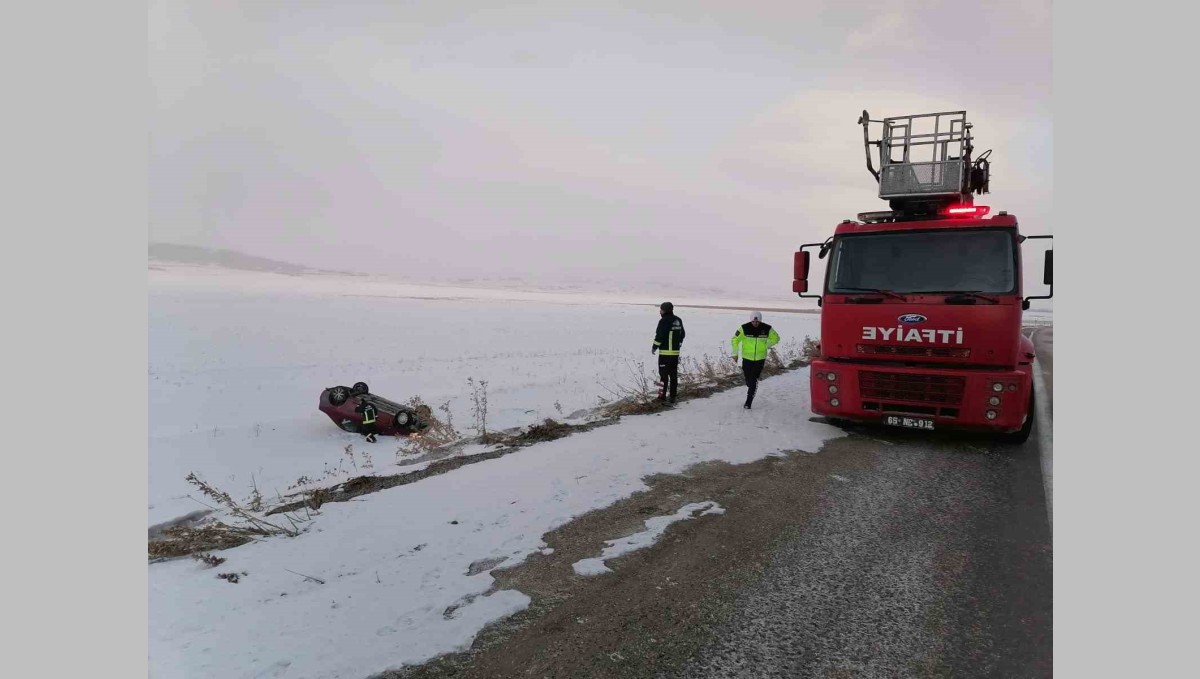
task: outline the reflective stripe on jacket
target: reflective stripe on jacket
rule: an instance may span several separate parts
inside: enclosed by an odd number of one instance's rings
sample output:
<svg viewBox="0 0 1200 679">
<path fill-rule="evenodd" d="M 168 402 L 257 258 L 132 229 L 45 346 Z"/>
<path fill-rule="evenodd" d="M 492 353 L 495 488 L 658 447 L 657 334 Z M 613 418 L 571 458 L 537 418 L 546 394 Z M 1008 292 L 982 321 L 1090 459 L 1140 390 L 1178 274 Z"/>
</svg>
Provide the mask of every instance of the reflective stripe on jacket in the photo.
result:
<svg viewBox="0 0 1200 679">
<path fill-rule="evenodd" d="M 681 319 L 673 314 L 662 316 L 659 321 L 653 346 L 657 349 L 659 354 L 664 356 L 679 355 L 681 346 L 685 336 L 685 331 Z"/>
<path fill-rule="evenodd" d="M 738 328 L 731 340 L 732 352 L 735 359 L 738 355 L 739 347 L 743 359 L 751 361 L 765 360 L 771 347 L 775 346 L 780 340 L 779 336 L 769 324 L 761 323 L 757 329 L 750 323 L 746 323 Z"/>
</svg>

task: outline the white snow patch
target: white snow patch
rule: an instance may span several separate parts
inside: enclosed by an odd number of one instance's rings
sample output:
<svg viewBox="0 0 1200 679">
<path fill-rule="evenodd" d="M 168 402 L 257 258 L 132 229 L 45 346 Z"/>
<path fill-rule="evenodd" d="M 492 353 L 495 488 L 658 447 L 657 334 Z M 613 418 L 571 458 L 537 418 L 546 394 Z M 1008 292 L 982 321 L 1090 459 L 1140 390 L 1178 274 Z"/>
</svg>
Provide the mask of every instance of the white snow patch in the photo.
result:
<svg viewBox="0 0 1200 679">
<path fill-rule="evenodd" d="M 723 514 L 726 510 L 713 501 L 687 504 L 675 513 L 671 515 L 653 517 L 645 521 L 647 530 L 626 537 L 605 541 L 609 545 L 603 551 L 600 557 L 581 560 L 573 564 L 573 568 L 577 575 L 589 576 L 612 572 L 605 564 L 605 561 L 649 546 L 655 542 L 671 524 L 678 521 L 692 519 L 696 515 Z"/>
<path fill-rule="evenodd" d="M 831 475 L 831 477 L 835 480 L 845 483 L 845 482 L 849 482 L 849 479 L 845 477 L 835 474 Z"/>
<path fill-rule="evenodd" d="M 483 626 L 525 608 L 530 599 L 516 590 L 487 593 L 496 581 L 488 571 L 469 576 L 471 564 L 497 558 L 510 565 L 548 549 L 541 536 L 581 515 L 648 489 L 641 479 L 656 474 L 679 474 L 694 464 L 718 460 L 740 465 L 786 450 L 818 450 L 826 440 L 846 435 L 840 428 L 809 421 L 809 370 L 801 369 L 761 382 L 755 411 L 742 410 L 742 389 L 682 403 L 671 412 L 635 417 L 345 502 L 325 504 L 299 537 L 266 539 L 219 553 L 228 561 L 213 569 L 186 558 L 148 566 L 149 675 L 201 677 L 362 677 L 467 648 Z M 149 301 L 149 525 L 198 510 L 183 479 L 190 470 L 235 495 L 249 493 L 252 480 L 266 497 L 336 466 L 324 485 L 365 472 L 363 450 L 370 450 L 375 474 L 415 471 L 424 465 L 398 466 L 394 447 L 339 431 L 316 407 L 321 388 L 362 380 L 382 395 L 401 400 L 418 393 L 434 407 L 448 399 L 460 431 L 471 426 L 468 377 L 489 380 L 489 429 L 527 425 L 552 416 L 594 406 L 600 381 L 624 373 L 626 359 L 653 361 L 648 351 L 658 310 L 572 298 L 569 303 L 355 297 L 325 291 L 163 283 L 152 271 Z M 741 312 L 691 309 L 684 313 L 690 355 L 725 353 L 732 329 L 744 321 Z M 772 314 L 769 320 L 787 340 L 818 333 L 819 316 Z M 466 323 L 471 332 L 449 332 L 430 345 L 427 329 Z M 235 584 L 216 578 L 220 572 L 247 573 Z M 527 327 L 539 327 L 539 344 L 530 346 Z M 354 460 L 343 453 L 353 443 Z"/>
</svg>

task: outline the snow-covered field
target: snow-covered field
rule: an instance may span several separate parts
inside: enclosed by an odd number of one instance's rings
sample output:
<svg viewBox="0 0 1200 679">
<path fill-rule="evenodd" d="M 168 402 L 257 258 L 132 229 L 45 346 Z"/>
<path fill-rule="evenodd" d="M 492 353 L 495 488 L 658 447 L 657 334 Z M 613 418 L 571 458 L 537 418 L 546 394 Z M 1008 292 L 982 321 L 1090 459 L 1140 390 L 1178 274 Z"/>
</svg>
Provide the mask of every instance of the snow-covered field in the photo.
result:
<svg viewBox="0 0 1200 679">
<path fill-rule="evenodd" d="M 342 477 L 355 472 L 342 449 L 370 450 L 375 473 L 395 473 L 396 444 L 386 437 L 372 447 L 360 437 L 340 431 L 316 406 L 324 387 L 366 381 L 374 393 L 402 402 L 415 394 L 435 408 L 448 400 L 456 428 L 466 433 L 474 422 L 469 378 L 488 381 L 488 428 L 493 431 L 565 416 L 597 405 L 607 386 L 628 378 L 630 363 L 641 361 L 652 371 L 656 358 L 649 353 L 658 316 L 657 299 L 404 285 L 384 280 L 352 277 L 290 276 L 187 267 L 155 267 L 149 273 L 149 525 L 154 525 L 204 508 L 188 496 L 196 491 L 184 479 L 190 471 L 240 499 L 248 496 L 255 484 L 264 496 L 273 497 L 304 477 L 320 478 L 340 465 Z M 685 355 L 728 353 L 728 339 L 747 314 L 738 310 L 678 309 L 686 325 Z M 818 315 L 765 313 L 786 341 L 818 334 Z M 727 306 L 735 301 L 703 299 L 691 303 Z M 784 307 L 778 300 L 762 306 Z"/>
<path fill-rule="evenodd" d="M 300 537 L 268 539 L 221 553 L 228 561 L 213 570 L 187 559 L 149 565 L 149 657 L 152 677 L 358 677 L 467 647 L 483 625 L 526 607 L 529 598 L 513 590 L 482 596 L 494 582 L 487 569 L 470 575 L 470 565 L 483 560 L 509 566 L 546 547 L 540 536 L 587 511 L 603 508 L 643 488 L 645 475 L 677 472 L 709 459 L 743 463 L 787 449 L 816 450 L 841 430 L 808 421 L 807 370 L 764 381 L 754 412 L 743 411 L 740 390 L 682 404 L 672 413 L 640 416 L 347 502 L 326 504 Z M 355 280 L 319 280 L 169 268 L 151 272 L 149 309 L 150 523 L 198 510 L 183 476 L 192 470 L 236 496 L 250 491 L 251 478 L 267 494 L 341 461 L 346 443 L 365 448 L 362 438 L 339 431 L 315 406 L 322 387 L 365 380 L 380 394 L 401 398 L 417 393 L 433 404 L 449 400 L 461 430 L 470 420 L 468 377 L 487 380 L 494 428 L 522 425 L 595 405 L 603 386 L 625 374 L 625 360 L 654 362 L 649 350 L 658 311 L 630 300 L 573 295 L 404 288 Z M 685 352 L 722 354 L 744 311 L 679 309 L 688 329 Z M 655 518 L 644 534 L 596 545 L 597 562 L 652 543 L 671 521 L 689 518 L 696 507 L 684 506 L 673 516 Z M 799 339 L 818 330 L 815 315 L 767 313 L 783 337 Z M 376 473 L 395 472 L 393 443 L 382 439 L 375 449 Z M 216 572 L 246 572 L 237 584 L 218 579 Z"/>
</svg>

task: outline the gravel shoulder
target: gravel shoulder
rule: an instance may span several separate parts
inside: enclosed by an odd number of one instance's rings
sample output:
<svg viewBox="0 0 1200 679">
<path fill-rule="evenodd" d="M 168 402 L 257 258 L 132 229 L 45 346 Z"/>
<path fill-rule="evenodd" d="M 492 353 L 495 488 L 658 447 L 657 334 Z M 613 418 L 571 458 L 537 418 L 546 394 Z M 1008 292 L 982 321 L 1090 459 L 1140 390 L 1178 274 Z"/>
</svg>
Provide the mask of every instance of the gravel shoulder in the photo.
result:
<svg viewBox="0 0 1200 679">
<path fill-rule="evenodd" d="M 1000 676 L 1050 676 L 1052 656 L 1052 555 L 1036 446 L 997 448 L 978 438 L 949 435 L 928 436 L 863 428 L 816 451 L 798 451 L 746 465 L 708 464 L 682 475 L 651 478 L 651 489 L 608 508 L 587 515 L 544 536 L 554 553 L 536 556 L 514 568 L 492 572 L 498 589 L 517 588 L 534 600 L 528 610 L 483 630 L 470 650 L 383 675 L 387 677 L 537 677 Z M 599 555 L 605 541 L 644 530 L 645 518 L 673 513 L 686 503 L 716 500 L 727 512 L 674 523 L 654 546 L 606 562 L 612 573 L 589 577 L 575 575 L 571 563 Z"/>
</svg>

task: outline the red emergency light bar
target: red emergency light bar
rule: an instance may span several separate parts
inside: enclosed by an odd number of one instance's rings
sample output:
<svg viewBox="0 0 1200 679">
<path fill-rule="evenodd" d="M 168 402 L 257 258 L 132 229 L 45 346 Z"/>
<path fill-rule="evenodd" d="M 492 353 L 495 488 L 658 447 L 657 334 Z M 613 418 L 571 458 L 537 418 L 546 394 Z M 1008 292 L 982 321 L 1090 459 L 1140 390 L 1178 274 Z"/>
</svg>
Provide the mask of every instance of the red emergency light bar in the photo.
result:
<svg viewBox="0 0 1200 679">
<path fill-rule="evenodd" d="M 981 217 L 989 213 L 991 207 L 987 206 L 980 206 L 973 205 L 969 206 L 958 206 L 950 207 L 945 210 L 944 214 L 948 216 L 963 217 Z"/>
</svg>

